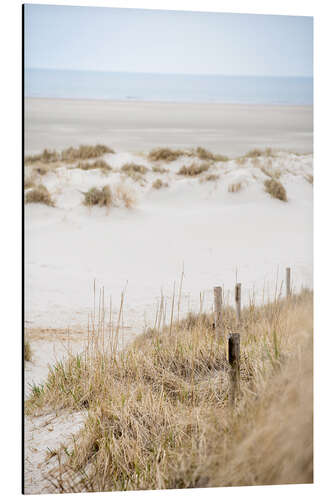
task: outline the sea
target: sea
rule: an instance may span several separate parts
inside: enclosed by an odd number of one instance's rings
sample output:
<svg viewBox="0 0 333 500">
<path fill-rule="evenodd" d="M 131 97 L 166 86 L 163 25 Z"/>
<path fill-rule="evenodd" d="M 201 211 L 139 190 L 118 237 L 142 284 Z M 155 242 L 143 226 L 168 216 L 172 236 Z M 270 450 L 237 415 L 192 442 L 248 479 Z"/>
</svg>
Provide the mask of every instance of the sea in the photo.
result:
<svg viewBox="0 0 333 500">
<path fill-rule="evenodd" d="M 204 75 L 174 74 L 139 73 L 85 71 L 78 71 L 46 69 L 25 69 L 24 76 L 24 97 L 39 98 L 89 99 L 121 101 L 204 102 L 210 102 L 248 104 L 293 105 L 313 105 L 313 77 L 279 77 Z"/>
</svg>

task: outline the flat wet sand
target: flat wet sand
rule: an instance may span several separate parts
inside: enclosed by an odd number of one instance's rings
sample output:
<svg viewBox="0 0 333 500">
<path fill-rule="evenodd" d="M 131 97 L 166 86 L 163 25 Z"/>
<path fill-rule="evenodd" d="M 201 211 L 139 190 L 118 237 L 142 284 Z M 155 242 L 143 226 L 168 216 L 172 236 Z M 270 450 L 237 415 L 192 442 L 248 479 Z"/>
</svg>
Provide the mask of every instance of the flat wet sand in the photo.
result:
<svg viewBox="0 0 333 500">
<path fill-rule="evenodd" d="M 208 103 L 124 102 L 89 100 L 39 99 L 26 98 L 25 103 L 25 154 L 36 153 L 45 148 L 57 149 L 84 144 L 104 143 L 118 151 L 136 152 L 149 150 L 159 146 L 186 148 L 201 146 L 216 152 L 232 156 L 242 154 L 251 149 L 269 147 L 303 153 L 313 152 L 313 106 L 242 105 L 236 104 Z"/>
</svg>

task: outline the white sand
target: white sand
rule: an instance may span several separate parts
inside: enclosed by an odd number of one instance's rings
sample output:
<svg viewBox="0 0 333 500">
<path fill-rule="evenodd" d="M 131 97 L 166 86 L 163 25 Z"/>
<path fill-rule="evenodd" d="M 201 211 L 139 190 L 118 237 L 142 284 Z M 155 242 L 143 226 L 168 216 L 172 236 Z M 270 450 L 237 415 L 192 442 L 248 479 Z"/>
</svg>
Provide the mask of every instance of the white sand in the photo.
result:
<svg viewBox="0 0 333 500">
<path fill-rule="evenodd" d="M 243 302 L 247 301 L 249 293 L 255 288 L 258 302 L 274 293 L 276 279 L 283 280 L 285 267 L 291 266 L 294 289 L 303 285 L 312 287 L 312 186 L 305 177 L 312 174 L 312 154 L 299 155 L 283 152 L 271 160 L 264 158 L 254 164 L 249 160 L 240 166 L 236 161 L 215 163 L 208 172 L 219 175 L 218 181 L 200 183 L 200 178 L 187 178 L 177 175 L 180 166 L 194 162 L 192 158 L 182 158 L 163 166 L 171 170 L 167 174 L 147 173 L 143 185 L 123 177 L 118 171 L 128 160 L 152 167 L 144 154 L 154 146 L 189 147 L 201 145 L 215 152 L 237 155 L 255 147 L 272 147 L 289 151 L 312 152 L 312 107 L 286 107 L 143 103 L 113 103 L 101 102 L 30 100 L 26 102 L 26 154 L 41 151 L 44 147 L 60 149 L 81 144 L 104 143 L 118 151 L 104 158 L 115 169 L 105 177 L 98 171 L 81 171 L 65 165 L 39 178 L 50 190 L 57 208 L 35 205 L 25 205 L 25 288 L 26 327 L 85 329 L 88 315 L 93 306 L 93 281 L 104 287 L 106 299 L 111 295 L 115 319 L 122 291 L 126 288 L 123 337 L 125 342 L 141 330 L 146 323 L 152 325 L 161 289 L 168 300 L 166 318 L 169 322 L 173 286 L 179 284 L 183 265 L 185 273 L 180 314 L 199 309 L 199 292 L 204 292 L 204 310 L 212 309 L 212 287 L 223 285 L 231 300 L 236 277 L 242 282 Z M 43 428 L 48 416 L 26 420 L 26 478 L 27 492 L 51 491 L 42 476 L 51 466 L 43 462 L 47 448 L 57 448 L 61 442 L 69 442 L 72 434 L 82 425 L 83 416 L 79 414 L 71 418 L 61 415 Z M 41 383 L 47 375 L 47 365 L 67 354 L 65 345 L 46 336 L 45 340 L 32 340 L 33 362 L 26 365 L 26 397 L 31 383 Z M 87 208 L 82 206 L 83 192 L 93 186 L 114 185 L 120 183 L 136 195 L 137 203 L 134 208 Z M 272 198 L 264 191 L 265 174 L 260 167 L 279 170 L 288 196 L 287 204 Z M 155 190 L 150 186 L 158 177 L 169 184 L 168 188 Z M 240 182 L 244 185 L 239 193 L 228 193 L 228 185 Z M 77 352 L 82 348 L 83 342 L 75 342 L 71 347 Z"/>
<path fill-rule="evenodd" d="M 50 457 L 50 451 L 58 451 L 60 446 L 65 446 L 70 452 L 73 448 L 73 437 L 83 425 L 86 417 L 86 411 L 85 411 L 70 414 L 65 412 L 58 414 L 53 412 L 37 417 L 25 417 L 25 446 L 24 469 L 25 473 L 24 482 L 24 490 L 25 494 L 32 494 L 53 493 L 54 489 L 50 480 L 50 475 L 59 464 L 57 455 Z M 62 452 L 62 461 L 64 461 L 64 453 Z"/>
<path fill-rule="evenodd" d="M 169 299 L 169 310 L 174 282 L 179 283 L 183 264 L 185 272 L 182 306 L 184 312 L 198 307 L 200 292 L 205 292 L 207 309 L 211 307 L 213 285 L 220 284 L 232 293 L 236 276 L 243 284 L 244 304 L 254 286 L 258 294 L 274 290 L 277 271 L 279 282 L 284 279 L 284 267 L 292 267 L 294 287 L 312 286 L 312 186 L 303 176 L 312 173 L 312 155 L 298 156 L 281 152 L 271 165 L 282 172 L 280 180 L 287 189 L 288 203 L 271 198 L 264 190 L 263 183 L 267 176 L 249 161 L 240 167 L 235 161 L 216 163 L 209 172 L 221 175 L 217 182 L 200 182 L 200 178 L 185 178 L 176 174 L 181 165 L 191 163 L 192 158 L 181 158 L 169 165 L 170 172 L 164 175 L 148 172 L 144 186 L 122 177 L 117 171 L 106 176 L 97 171 L 85 171 L 62 168 L 44 176 L 42 180 L 56 200 L 56 208 L 37 205 L 26 205 L 26 325 L 30 327 L 85 328 L 93 303 L 93 283 L 96 278 L 97 288 L 104 286 L 107 300 L 111 295 L 115 312 L 118 307 L 122 290 L 126 288 L 124 318 L 125 324 L 134 333 L 141 330 L 145 319 L 152 323 L 161 289 Z M 80 191 L 86 191 L 92 186 L 115 185 L 120 182 L 135 193 L 138 203 L 133 209 L 115 208 L 108 210 L 96 207 L 91 210 L 82 206 L 83 196 Z M 128 161 L 129 154 L 116 154 L 105 157 L 115 168 Z M 155 178 L 163 178 L 169 185 L 167 189 L 155 190 L 150 186 Z M 228 193 L 228 185 L 242 181 L 244 186 L 240 193 Z M 148 165 L 148 161 L 143 158 L 132 156 L 133 160 Z M 271 160 L 262 159 L 260 164 L 264 165 Z"/>
</svg>

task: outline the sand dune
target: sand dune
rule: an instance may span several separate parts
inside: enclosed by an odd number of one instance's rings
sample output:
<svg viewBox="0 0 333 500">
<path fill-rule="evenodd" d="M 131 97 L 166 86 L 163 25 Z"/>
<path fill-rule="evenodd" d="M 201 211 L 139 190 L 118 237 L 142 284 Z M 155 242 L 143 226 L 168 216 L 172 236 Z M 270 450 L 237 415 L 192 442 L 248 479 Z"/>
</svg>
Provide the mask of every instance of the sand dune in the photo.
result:
<svg viewBox="0 0 333 500">
<path fill-rule="evenodd" d="M 74 164 L 62 164 L 50 169 L 45 175 L 37 175 L 36 183 L 41 182 L 48 188 L 56 206 L 49 207 L 38 204 L 26 204 L 26 323 L 27 327 L 84 328 L 92 305 L 92 286 L 96 278 L 97 287 L 104 286 L 106 297 L 111 296 L 116 311 L 122 292 L 126 288 L 124 316 L 127 333 L 134 334 L 153 321 L 155 314 L 154 308 L 162 289 L 170 304 L 174 283 L 179 281 L 183 266 L 185 273 L 183 288 L 182 313 L 199 307 L 200 292 L 205 292 L 206 307 L 212 307 L 212 287 L 217 284 L 223 285 L 231 298 L 236 275 L 243 284 L 244 303 L 254 287 L 269 298 L 276 285 L 275 280 L 283 281 L 285 267 L 292 266 L 294 288 L 312 285 L 312 183 L 312 155 L 297 155 L 289 153 L 276 153 L 273 157 L 249 158 L 211 163 L 187 157 L 181 157 L 170 163 L 159 163 L 167 172 L 159 173 L 152 170 L 156 163 L 150 161 L 146 156 L 127 153 L 106 154 L 103 159 L 113 168 L 108 174 L 100 170 L 81 170 Z M 106 185 L 114 192 L 121 187 L 133 200 L 133 207 L 129 209 L 116 200 L 114 206 L 89 208 L 83 205 L 84 193 L 93 187 L 101 188 Z M 264 183 L 271 175 L 277 176 L 286 189 L 288 202 L 272 198 L 265 190 Z M 180 167 L 192 165 L 194 161 L 199 165 L 206 165 L 208 170 L 196 176 L 190 177 L 179 175 Z M 122 171 L 122 166 L 130 161 L 148 168 L 144 175 L 130 176 Z M 26 166 L 27 176 L 32 176 L 37 166 Z M 158 190 L 153 187 L 158 178 L 164 187 Z M 238 192 L 230 192 L 233 186 L 237 186 Z"/>
<path fill-rule="evenodd" d="M 41 161 L 25 165 L 26 196 L 40 183 L 46 187 L 54 204 L 29 203 L 25 204 L 25 328 L 32 347 L 32 361 L 25 364 L 25 398 L 29 396 L 33 383 L 43 383 L 48 371 L 48 365 L 65 356 L 70 348 L 75 353 L 81 350 L 86 337 L 88 316 L 94 305 L 94 280 L 98 295 L 100 287 L 104 287 L 106 305 L 111 295 L 113 316 L 116 322 L 121 295 L 125 291 L 120 347 L 153 322 L 162 290 L 166 301 L 165 322 L 169 323 L 174 286 L 177 294 L 182 271 L 184 275 L 179 315 L 183 316 L 190 310 L 199 310 L 200 305 L 207 312 L 213 307 L 212 286 L 223 285 L 226 298 L 232 303 L 235 280 L 242 281 L 242 300 L 244 305 L 255 289 L 257 303 L 269 300 L 283 281 L 285 267 L 291 266 L 293 289 L 312 284 L 312 107 L 245 106 L 212 104 L 119 103 L 95 101 L 63 101 L 30 99 L 25 101 L 25 155 L 39 153 L 45 148 L 57 149 L 84 144 L 104 143 L 117 151 L 100 157 L 111 166 L 112 170 L 78 168 L 78 162 L 58 161 L 45 164 Z M 82 412 L 71 415 L 50 413 L 39 418 L 25 417 L 25 486 L 28 493 L 49 492 L 47 476 L 56 458 L 45 461 L 45 453 L 61 444 L 71 444 L 71 434 L 82 426 L 85 416 Z M 230 161 L 209 161 L 183 155 L 172 162 L 152 162 L 146 154 L 157 145 L 178 148 L 206 147 L 212 151 L 230 156 Z M 100 189 L 109 186 L 112 202 L 110 207 L 84 206 L 85 193 L 94 187 Z M 287 202 L 273 198 L 265 191 L 265 182 L 274 178 L 286 189 Z M 273 155 L 264 155 L 257 158 L 235 158 L 256 147 L 274 147 Z M 143 174 L 124 172 L 121 167 L 129 163 L 139 164 L 147 169 Z M 181 168 L 189 169 L 193 163 L 198 167 L 206 166 L 200 174 L 193 176 L 179 175 Z M 120 191 L 130 198 L 131 203 L 125 203 Z M 175 317 L 178 313 L 178 298 Z"/>
</svg>

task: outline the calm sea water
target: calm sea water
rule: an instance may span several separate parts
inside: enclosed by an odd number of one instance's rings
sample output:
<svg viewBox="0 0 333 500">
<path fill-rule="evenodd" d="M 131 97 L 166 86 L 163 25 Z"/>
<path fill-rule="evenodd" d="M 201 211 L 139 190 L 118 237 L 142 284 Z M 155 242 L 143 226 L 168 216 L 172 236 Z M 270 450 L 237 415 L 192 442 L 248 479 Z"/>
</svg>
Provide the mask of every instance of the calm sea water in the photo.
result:
<svg viewBox="0 0 333 500">
<path fill-rule="evenodd" d="M 253 104 L 266 104 L 313 105 L 313 79 L 305 77 L 241 77 L 214 75 L 186 75 L 166 74 L 101 72 L 28 69 L 25 73 L 25 97 L 82 99 L 128 100 L 149 101 L 206 102 L 242 103 Z"/>
</svg>

